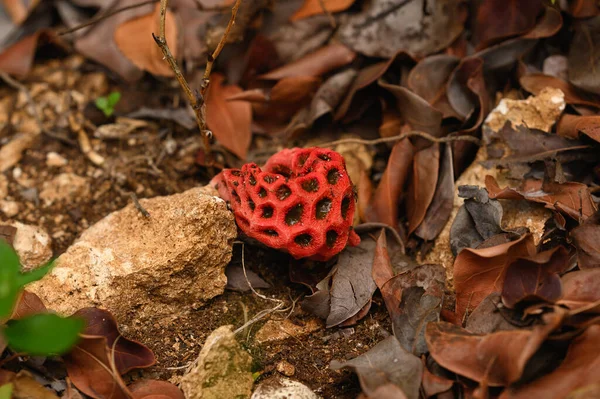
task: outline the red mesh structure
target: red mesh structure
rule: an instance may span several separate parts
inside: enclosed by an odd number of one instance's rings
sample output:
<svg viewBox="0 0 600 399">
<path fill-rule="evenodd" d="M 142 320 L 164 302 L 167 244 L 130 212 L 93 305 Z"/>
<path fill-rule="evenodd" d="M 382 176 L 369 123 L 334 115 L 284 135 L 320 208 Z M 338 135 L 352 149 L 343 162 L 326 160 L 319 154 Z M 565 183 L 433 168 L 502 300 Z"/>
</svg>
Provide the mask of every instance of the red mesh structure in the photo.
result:
<svg viewBox="0 0 600 399">
<path fill-rule="evenodd" d="M 352 183 L 347 173 L 343 157 L 334 151 L 320 148 L 294 148 L 284 150 L 272 156 L 262 169 L 254 163 L 246 164 L 240 169 L 225 169 L 211 182 L 218 190 L 221 197 L 229 202 L 239 227 L 246 235 L 259 241 L 270 247 L 288 252 L 295 258 L 308 258 L 321 261 L 329 259 L 340 252 L 347 244 L 358 245 L 360 239 L 353 229 L 352 224 L 355 208 L 355 197 Z"/>
</svg>

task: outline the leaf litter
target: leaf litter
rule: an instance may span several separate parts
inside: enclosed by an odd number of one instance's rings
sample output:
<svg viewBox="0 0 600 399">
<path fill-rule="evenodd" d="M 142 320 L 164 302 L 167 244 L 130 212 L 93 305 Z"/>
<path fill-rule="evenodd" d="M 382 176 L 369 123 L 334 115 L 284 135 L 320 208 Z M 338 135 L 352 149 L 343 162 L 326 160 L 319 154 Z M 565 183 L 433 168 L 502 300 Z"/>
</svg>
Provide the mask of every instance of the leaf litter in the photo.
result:
<svg viewBox="0 0 600 399">
<path fill-rule="evenodd" d="M 283 296 L 305 295 L 290 315 L 297 322 L 312 315 L 322 319 L 328 332 L 355 331 L 356 346 L 327 341 L 334 353 L 300 359 L 312 337 L 281 352 L 298 363 L 298 378 L 333 397 L 396 397 L 501 397 L 577 397 L 598 392 L 599 278 L 600 253 L 598 211 L 599 85 L 597 43 L 600 9 L 594 1 L 546 2 L 383 0 L 306 0 L 246 3 L 239 12 L 237 25 L 215 67 L 206 97 L 206 120 L 213 135 L 215 164 L 206 166 L 206 155 L 197 140 L 193 112 L 170 86 L 173 74 L 150 36 L 158 30 L 159 3 L 64 0 L 52 5 L 26 1 L 0 1 L 0 70 L 3 74 L 0 103 L 0 151 L 10 163 L 2 171 L 10 180 L 0 205 L 1 217 L 11 219 L 5 201 L 14 201 L 47 177 L 36 172 L 49 149 L 66 153 L 82 175 L 110 173 L 108 180 L 147 197 L 208 181 L 209 167 L 238 167 L 243 161 L 256 162 L 282 148 L 327 144 L 349 133 L 370 150 L 370 168 L 360 167 L 361 178 L 354 179 L 362 243 L 325 264 L 291 261 L 280 254 L 268 261 L 249 261 L 255 270 L 243 270 L 233 262 L 228 269 L 228 297 L 250 302 L 251 287 Z M 76 313 L 89 321 L 87 330 L 62 366 L 79 392 L 93 398 L 184 397 L 175 385 L 150 378 L 129 384 L 130 369 L 149 368 L 158 360 L 149 348 L 122 335 L 114 318 L 103 310 L 89 308 Z M 202 67 L 222 31 L 229 2 L 173 0 L 167 13 L 167 40 L 185 75 L 198 89 L 202 84 Z M 89 170 L 85 158 L 78 164 L 80 125 L 90 133 L 106 130 L 124 117 L 149 120 L 114 143 L 105 134 L 94 137 L 94 147 L 108 160 L 113 172 Z M 87 226 L 125 203 L 101 200 L 117 196 L 110 184 L 93 200 L 111 204 L 97 209 L 85 223 L 53 226 L 62 251 Z M 71 63 L 91 74 L 110 76 L 104 83 L 66 83 L 70 104 L 51 94 L 70 79 L 56 80 L 53 75 Z M 505 220 L 524 201 L 548 211 L 541 234 Z M 36 209 L 33 199 L 16 214 L 19 221 L 45 220 L 68 212 L 74 221 L 89 216 L 78 209 Z M 94 101 L 116 90 L 124 96 L 111 115 L 95 114 Z M 47 309 L 37 299 L 24 292 L 12 319 Z M 428 252 L 435 252 L 446 230 L 449 265 L 418 262 Z M 456 184 L 474 159 L 482 174 L 471 184 Z M 265 377 L 275 373 L 274 362 L 285 355 L 268 353 L 260 367 Z M 344 368 L 357 374 L 360 388 L 345 396 L 342 387 L 354 381 Z M 541 109 L 550 89 L 561 91 L 553 108 Z M 279 275 L 264 265 L 290 264 L 290 271 Z M 15 233 L 0 225 L 0 237 L 14 243 Z M 143 158 L 135 173 L 126 164 L 137 156 Z M 40 105 L 39 120 L 32 119 L 31 101 Z M 316 382 L 306 363 L 318 364 Z M 21 79 L 24 87 L 15 86 L 10 75 Z M 140 85 L 137 100 L 130 85 Z M 381 333 L 369 336 L 366 325 Z M 17 374 L 5 374 L 17 385 Z M 66 60 L 44 68 L 53 59 Z M 268 251 L 251 245 L 252 252 Z"/>
</svg>

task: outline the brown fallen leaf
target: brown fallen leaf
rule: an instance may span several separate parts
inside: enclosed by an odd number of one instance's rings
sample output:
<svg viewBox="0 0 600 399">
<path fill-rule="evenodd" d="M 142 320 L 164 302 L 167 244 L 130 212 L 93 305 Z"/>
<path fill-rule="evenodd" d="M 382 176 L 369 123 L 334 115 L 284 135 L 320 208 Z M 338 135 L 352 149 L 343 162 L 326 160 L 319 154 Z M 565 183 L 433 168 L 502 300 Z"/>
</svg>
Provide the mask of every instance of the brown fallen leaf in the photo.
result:
<svg viewBox="0 0 600 399">
<path fill-rule="evenodd" d="M 577 250 L 577 255 L 578 265 L 580 269 L 600 268 L 600 249 L 597 244 L 600 243 L 600 225 L 592 224 L 584 224 L 571 230 L 570 235 L 573 244 Z"/>
<path fill-rule="evenodd" d="M 493 292 L 501 292 L 507 268 L 518 258 L 526 258 L 535 255 L 535 249 L 532 234 L 527 234 L 514 241 L 483 249 L 464 248 L 458 255 L 454 263 L 454 285 L 456 292 L 456 306 L 455 311 L 457 320 L 461 321 L 465 314 L 476 308 L 483 299 Z"/>
<path fill-rule="evenodd" d="M 299 76 L 311 76 L 318 77 L 351 63 L 356 58 L 356 53 L 343 44 L 336 43 L 323 47 L 295 61 L 260 76 L 259 79 L 270 80 L 279 80 L 285 78 Z"/>
<path fill-rule="evenodd" d="M 574 0 L 569 2 L 565 10 L 574 17 L 577 18 L 586 18 L 595 16 L 600 14 L 600 7 L 595 0 Z"/>
<path fill-rule="evenodd" d="M 487 379 L 488 386 L 507 386 L 519 380 L 524 372 L 528 361 L 540 347 L 550 333 L 560 326 L 562 318 L 558 317 L 551 320 L 549 324 L 536 326 L 530 330 L 523 329 L 497 332 L 485 335 L 474 334 L 453 324 L 445 322 L 429 323 L 426 328 L 425 338 L 431 355 L 442 367 L 478 382 Z"/>
<path fill-rule="evenodd" d="M 410 140 L 404 139 L 395 144 L 390 155 L 386 169 L 376 190 L 374 195 L 366 209 L 364 210 L 365 220 L 369 222 L 378 222 L 385 223 L 395 228 L 397 227 L 399 201 L 408 177 L 413 158 L 414 150 Z"/>
<path fill-rule="evenodd" d="M 34 314 L 42 313 L 47 311 L 46 307 L 38 296 L 25 290 L 21 294 L 10 318 L 12 320 L 16 320 L 21 319 Z"/>
<path fill-rule="evenodd" d="M 139 68 L 147 71 L 155 75 L 164 76 L 173 76 L 174 74 L 159 48 L 156 44 L 152 37 L 152 33 L 158 34 L 159 30 L 160 16 L 160 4 L 156 4 L 152 13 L 137 17 L 122 23 L 116 29 L 114 33 L 114 39 L 120 51 L 134 64 Z M 177 58 L 178 38 L 178 30 L 176 20 L 171 12 L 167 9 L 165 28 L 165 35 L 173 56 Z"/>
<path fill-rule="evenodd" d="M 567 306 L 571 311 L 586 310 L 587 312 L 600 314 L 600 304 L 597 303 L 600 301 L 600 268 L 592 268 L 594 269 L 582 270 L 568 273 L 562 277 L 563 294 L 561 299 L 556 304 Z"/>
<path fill-rule="evenodd" d="M 595 325 L 590 327 L 580 336 L 576 338 L 571 344 L 564 360 L 557 369 L 521 387 L 505 390 L 499 399 L 525 399 L 534 398 L 557 399 L 565 398 L 568 394 L 577 389 L 596 383 L 600 380 L 600 346 L 600 325 Z"/>
<path fill-rule="evenodd" d="M 224 85 L 224 76 L 217 73 L 211 74 L 211 84 L 209 87 L 206 100 L 206 105 L 207 113 L 206 118 L 208 127 L 213 133 L 216 139 L 226 148 L 235 154 L 241 159 L 245 159 L 252 139 L 251 125 L 252 121 L 252 109 L 249 103 L 242 101 L 226 101 L 229 98 L 243 91 L 240 87 L 233 85 Z"/>
<path fill-rule="evenodd" d="M 486 187 L 491 198 L 498 199 L 525 199 L 529 201 L 541 203 L 545 204 L 547 208 L 559 211 L 577 220 L 584 220 L 592 215 L 596 212 L 597 208 L 591 196 L 588 186 L 585 184 L 573 182 L 557 183 L 545 183 L 541 180 L 531 179 L 527 179 L 523 181 L 520 187 L 515 189 L 508 187 L 501 189 L 494 178 L 488 174 L 485 179 Z"/>
<path fill-rule="evenodd" d="M 355 358 L 345 362 L 333 360 L 330 365 L 331 370 L 338 370 L 344 368 L 351 368 L 357 373 L 362 389 L 369 397 L 373 397 L 378 388 L 389 384 L 394 385 L 401 389 L 407 399 L 417 399 L 419 395 L 419 389 L 421 381 L 423 364 L 420 359 L 404 350 L 395 337 L 390 336 L 379 343 L 365 353 Z M 387 396 L 380 396 L 381 399 Z"/>
<path fill-rule="evenodd" d="M 41 30 L 23 38 L 0 52 L 0 72 L 23 77 L 29 73 L 32 67 L 36 50 L 40 41 L 46 41 L 54 37 L 50 30 Z"/>
<path fill-rule="evenodd" d="M 55 392 L 45 387 L 38 382 L 36 380 L 29 372 L 22 370 L 14 376 L 12 380 L 13 388 L 12 397 L 16 399 L 59 399 Z"/>
<path fill-rule="evenodd" d="M 82 318 L 86 321 L 86 327 L 83 334 L 87 336 L 103 337 L 106 338 L 107 350 L 110 350 L 111 357 L 113 358 L 116 369 L 120 374 L 124 374 L 132 369 L 149 367 L 155 364 L 156 360 L 151 350 L 145 346 L 135 341 L 130 340 L 122 336 L 118 328 L 117 322 L 110 312 L 106 310 L 91 307 L 82 309 L 74 313 L 74 316 Z"/>
<path fill-rule="evenodd" d="M 71 352 L 63 357 L 69 378 L 78 389 L 85 394 L 95 399 L 132 399 L 129 392 L 116 369 L 112 365 L 111 359 L 107 345 L 107 338 L 98 336 L 81 335 L 79 343 L 71 351 Z"/>
<path fill-rule="evenodd" d="M 2 4 L 5 11 L 9 16 L 14 24 L 21 25 L 26 19 L 32 10 L 39 4 L 40 0 L 25 1 L 23 0 L 3 0 Z"/>
<path fill-rule="evenodd" d="M 176 386 L 166 381 L 154 380 L 140 380 L 128 386 L 128 387 L 131 392 L 133 399 L 185 399 L 183 392 Z"/>
<path fill-rule="evenodd" d="M 564 114 L 559 121 L 557 125 L 557 134 L 561 136 L 574 139 L 578 139 L 581 133 L 600 143 L 600 116 L 595 115 L 583 116 L 567 114 Z"/>
<path fill-rule="evenodd" d="M 600 66 L 600 50 L 597 44 L 600 40 L 600 16 L 596 16 L 591 18 L 577 20 L 574 25 L 575 32 L 569 47 L 568 60 L 568 73 L 569 81 L 577 87 L 586 91 L 600 95 L 600 80 L 597 71 Z"/>
<path fill-rule="evenodd" d="M 426 398 L 433 397 L 441 393 L 446 392 L 450 390 L 454 384 L 453 380 L 439 376 L 434 374 L 424 365 L 423 374 L 422 388 Z"/>
<path fill-rule="evenodd" d="M 292 15 L 291 20 L 294 21 L 309 17 L 315 15 L 323 14 L 327 12 L 332 13 L 343 11 L 349 8 L 356 0 L 305 0 L 302 6 Z"/>
<path fill-rule="evenodd" d="M 439 144 L 435 143 L 433 145 L 416 153 L 413 159 L 412 174 L 412 178 L 409 184 L 409 189 L 406 201 L 406 211 L 409 223 L 408 234 L 412 234 L 423 221 L 428 209 L 434 198 L 439 171 L 439 161 L 440 157 Z"/>
<path fill-rule="evenodd" d="M 565 95 L 565 100 L 568 104 L 589 106 L 597 109 L 600 108 L 600 96 L 595 94 L 585 92 L 579 89 L 570 83 L 558 78 L 551 76 L 537 73 L 523 76 L 520 79 L 521 86 L 527 91 L 536 95 L 540 93 L 544 88 L 549 87 L 560 89 Z"/>
<path fill-rule="evenodd" d="M 523 34 L 533 28 L 536 24 L 538 15 L 543 11 L 543 2 L 540 0 L 532 0 L 524 3 L 517 1 L 493 0 L 489 0 L 482 3 L 477 10 L 477 21 L 474 34 L 477 44 L 477 51 L 500 41 L 508 38 Z"/>
</svg>

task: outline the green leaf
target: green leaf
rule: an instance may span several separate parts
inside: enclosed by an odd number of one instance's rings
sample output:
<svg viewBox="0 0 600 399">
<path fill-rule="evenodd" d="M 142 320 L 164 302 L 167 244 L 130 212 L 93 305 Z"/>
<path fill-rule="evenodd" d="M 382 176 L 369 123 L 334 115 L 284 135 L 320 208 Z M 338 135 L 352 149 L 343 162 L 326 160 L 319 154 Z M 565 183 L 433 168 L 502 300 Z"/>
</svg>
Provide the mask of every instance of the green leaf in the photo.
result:
<svg viewBox="0 0 600 399">
<path fill-rule="evenodd" d="M 9 346 L 12 350 L 38 356 L 60 355 L 67 352 L 75 345 L 78 340 L 78 335 L 84 327 L 85 323 L 82 319 L 74 318 L 63 318 L 53 314 L 38 314 L 21 319 L 8 322 L 3 332 Z"/>
<path fill-rule="evenodd" d="M 5 241 L 0 239 L 0 270 L 13 273 L 17 273 L 20 272 L 20 262 L 19 258 L 17 254 L 11 246 Z"/>
<path fill-rule="evenodd" d="M 109 104 L 108 98 L 106 97 L 100 97 L 95 100 L 95 104 L 97 107 L 98 108 L 103 111 L 108 108 Z"/>
<path fill-rule="evenodd" d="M 120 101 L 121 97 L 121 93 L 119 92 L 112 92 L 108 97 L 108 105 L 114 112 L 114 108 L 116 104 Z"/>
<path fill-rule="evenodd" d="M 10 383 L 0 386 L 0 399 L 11 399 L 12 397 L 13 386 L 12 383 Z"/>
<path fill-rule="evenodd" d="M 40 280 L 42 278 L 54 267 L 54 262 L 52 261 L 44 265 L 33 270 L 28 273 L 23 274 L 19 274 L 17 278 L 17 283 L 22 287 L 34 281 Z"/>
</svg>

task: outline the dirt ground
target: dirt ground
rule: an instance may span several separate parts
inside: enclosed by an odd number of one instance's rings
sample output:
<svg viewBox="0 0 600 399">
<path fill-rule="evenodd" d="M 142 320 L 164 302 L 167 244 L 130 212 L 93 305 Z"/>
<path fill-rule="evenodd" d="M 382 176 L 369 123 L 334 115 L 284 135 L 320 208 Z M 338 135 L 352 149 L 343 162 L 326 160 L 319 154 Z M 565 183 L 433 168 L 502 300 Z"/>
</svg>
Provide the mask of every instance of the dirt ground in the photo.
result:
<svg viewBox="0 0 600 399">
<path fill-rule="evenodd" d="M 76 138 L 69 128 L 68 115 L 59 115 L 57 103 L 76 96 L 83 96 L 83 113 L 91 121 L 102 125 L 108 121 L 92 104 L 95 97 L 119 90 L 123 95 L 117 113 L 124 114 L 141 106 L 158 107 L 165 106 L 165 98 L 177 98 L 178 90 L 151 79 L 141 87 L 114 86 L 104 70 L 87 63 L 77 56 L 64 59 L 38 63 L 31 77 L 24 84 L 38 107 L 45 133 L 28 149 L 11 173 L 6 174 L 9 182 L 6 200 L 18 202 L 19 212 L 9 220 L 41 226 L 52 236 L 54 256 L 60 255 L 86 228 L 132 201 L 130 192 L 141 198 L 173 194 L 208 182 L 209 176 L 194 162 L 200 141 L 198 136 L 171 121 L 151 120 L 122 140 L 109 140 L 93 138 L 92 126 L 87 129 L 94 150 L 106 160 L 102 166 L 94 165 L 75 143 Z M 243 344 L 252 355 L 259 380 L 275 373 L 277 364 L 285 360 L 296 368 L 292 377 L 304 383 L 325 398 L 354 398 L 361 392 L 357 377 L 349 371 L 334 372 L 328 369 L 331 359 L 347 360 L 365 352 L 390 332 L 389 319 L 381 299 L 376 297 L 369 315 L 354 327 L 327 329 L 323 327 L 308 335 L 262 344 L 255 344 L 254 336 L 267 319 L 262 320 L 244 331 Z M 129 378 L 136 379 L 142 376 L 169 379 L 175 383 L 199 352 L 206 337 L 217 327 L 228 324 L 238 327 L 261 310 L 269 308 L 272 304 L 252 294 L 228 291 L 203 307 L 192 312 L 181 328 L 182 333 L 174 336 L 159 324 L 137 336 L 125 335 L 150 347 L 158 359 L 158 364 L 148 370 L 131 372 Z M 260 292 L 270 297 L 290 302 L 310 293 L 304 286 L 290 282 L 288 271 L 289 257 L 266 251 L 246 244 L 246 267 L 259 273 L 272 287 Z M 33 116 L 24 92 L 3 85 L 0 91 L 0 103 L 7 118 L 16 127 L 31 126 Z M 67 199 L 48 204 L 40 199 L 40 192 L 58 176 L 65 173 L 74 174 L 83 178 L 90 189 L 85 192 L 74 192 Z M 272 315 L 274 319 L 288 317 L 295 324 L 301 326 L 312 318 L 296 305 L 290 312 Z M 47 157 L 53 152 L 67 160 L 65 165 L 55 166 Z M 180 365 L 171 360 L 177 352 L 186 353 Z M 0 132 L 0 141 L 15 133 L 3 128 Z M 240 262 L 240 250 L 235 250 L 233 262 Z M 9 219 L 0 212 L 0 222 Z"/>
</svg>

